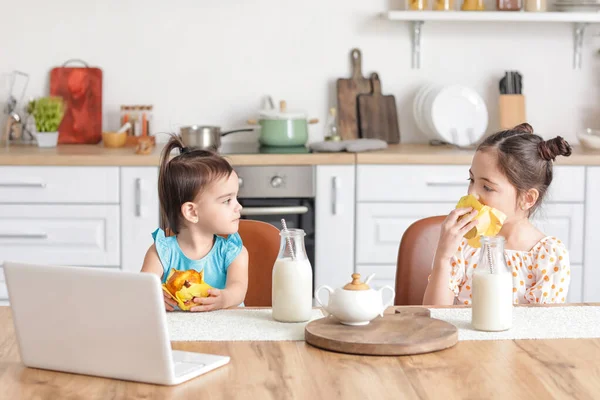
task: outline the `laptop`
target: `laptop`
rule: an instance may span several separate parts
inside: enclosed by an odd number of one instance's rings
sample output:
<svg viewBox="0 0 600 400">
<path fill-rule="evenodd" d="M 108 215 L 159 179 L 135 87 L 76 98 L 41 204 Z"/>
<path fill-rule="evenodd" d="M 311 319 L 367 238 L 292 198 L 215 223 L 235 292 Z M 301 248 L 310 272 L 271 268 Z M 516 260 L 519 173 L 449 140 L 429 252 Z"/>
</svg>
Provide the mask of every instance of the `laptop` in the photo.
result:
<svg viewBox="0 0 600 400">
<path fill-rule="evenodd" d="M 176 385 L 227 364 L 231 357 L 224 356 L 172 350 L 168 334 L 162 291 L 159 278 L 153 274 L 85 267 L 61 267 L 5 262 L 4 269 L 17 340 L 22 361 L 28 367 L 163 385 Z"/>
</svg>

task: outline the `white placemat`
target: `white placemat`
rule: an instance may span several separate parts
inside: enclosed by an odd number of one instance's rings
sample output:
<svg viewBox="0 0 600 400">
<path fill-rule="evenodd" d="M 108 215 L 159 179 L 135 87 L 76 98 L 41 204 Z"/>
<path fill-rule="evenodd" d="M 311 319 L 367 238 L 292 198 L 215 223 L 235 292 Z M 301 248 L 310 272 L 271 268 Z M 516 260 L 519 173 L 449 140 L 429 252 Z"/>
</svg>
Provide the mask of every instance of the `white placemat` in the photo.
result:
<svg viewBox="0 0 600 400">
<path fill-rule="evenodd" d="M 501 340 L 524 339 L 590 338 L 600 338 L 600 306 L 567 306 L 565 307 L 513 307 L 513 325 L 511 329 L 503 332 L 483 332 L 474 330 L 471 326 L 471 308 L 430 309 L 432 318 L 440 319 L 455 325 L 458 329 L 459 341 L 476 340 Z"/>
<path fill-rule="evenodd" d="M 322 318 L 324 314 L 318 309 L 314 309 L 310 321 L 299 323 L 284 323 L 273 320 L 271 309 L 234 309 L 199 313 L 183 312 L 173 312 L 167 313 L 168 328 L 171 341 L 297 341 L 304 340 L 304 329 L 307 323 L 315 319 Z"/>
</svg>

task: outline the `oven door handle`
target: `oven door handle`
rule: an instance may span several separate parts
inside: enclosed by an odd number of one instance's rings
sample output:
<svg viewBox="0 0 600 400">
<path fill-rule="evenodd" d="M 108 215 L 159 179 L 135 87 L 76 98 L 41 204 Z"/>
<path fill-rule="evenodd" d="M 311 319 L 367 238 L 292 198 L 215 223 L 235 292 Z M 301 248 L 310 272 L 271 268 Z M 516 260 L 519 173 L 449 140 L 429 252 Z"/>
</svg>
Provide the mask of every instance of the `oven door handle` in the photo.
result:
<svg viewBox="0 0 600 400">
<path fill-rule="evenodd" d="M 296 215 L 305 214 L 309 211 L 308 207 L 304 206 L 287 206 L 285 207 L 249 207 L 241 209 L 241 216 L 277 215 Z"/>
</svg>

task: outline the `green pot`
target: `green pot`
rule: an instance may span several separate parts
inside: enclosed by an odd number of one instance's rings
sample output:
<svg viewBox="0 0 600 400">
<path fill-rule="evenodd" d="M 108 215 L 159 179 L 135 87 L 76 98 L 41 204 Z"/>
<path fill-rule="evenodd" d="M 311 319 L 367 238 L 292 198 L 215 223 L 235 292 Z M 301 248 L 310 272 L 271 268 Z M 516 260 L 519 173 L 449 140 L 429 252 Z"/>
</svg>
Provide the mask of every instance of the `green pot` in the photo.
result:
<svg viewBox="0 0 600 400">
<path fill-rule="evenodd" d="M 307 120 L 306 113 L 299 111 L 286 111 L 285 102 L 281 101 L 280 110 L 272 109 L 261 111 L 258 121 L 249 120 L 248 124 L 256 124 L 261 126 L 259 140 L 260 144 L 264 146 L 277 147 L 284 147 L 305 146 L 308 141 L 309 136 L 308 131 L 308 125 L 314 123 L 318 123 L 317 119 Z"/>
</svg>

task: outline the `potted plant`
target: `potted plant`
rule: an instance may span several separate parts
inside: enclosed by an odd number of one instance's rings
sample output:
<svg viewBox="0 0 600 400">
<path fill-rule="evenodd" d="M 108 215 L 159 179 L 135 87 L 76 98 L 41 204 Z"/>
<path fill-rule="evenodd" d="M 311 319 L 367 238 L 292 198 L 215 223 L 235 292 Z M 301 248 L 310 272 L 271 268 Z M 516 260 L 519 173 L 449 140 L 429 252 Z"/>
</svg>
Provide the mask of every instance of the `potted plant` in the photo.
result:
<svg viewBox="0 0 600 400">
<path fill-rule="evenodd" d="M 58 139 L 58 128 L 63 119 L 65 111 L 65 104 L 62 97 L 43 97 L 30 101 L 28 107 L 28 113 L 34 118 L 37 132 L 36 137 L 39 147 L 56 147 Z"/>
</svg>

